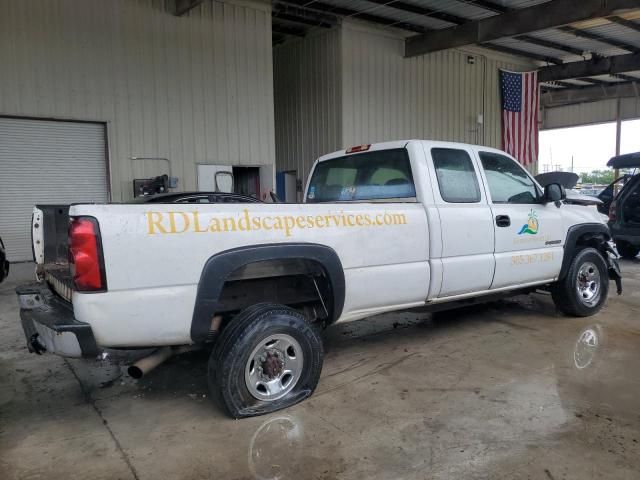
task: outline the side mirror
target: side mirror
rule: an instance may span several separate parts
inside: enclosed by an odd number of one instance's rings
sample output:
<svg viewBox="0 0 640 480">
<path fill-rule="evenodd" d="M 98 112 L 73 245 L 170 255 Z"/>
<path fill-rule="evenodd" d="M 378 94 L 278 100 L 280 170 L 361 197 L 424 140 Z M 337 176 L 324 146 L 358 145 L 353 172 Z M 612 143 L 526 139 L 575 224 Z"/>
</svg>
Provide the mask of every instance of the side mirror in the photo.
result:
<svg viewBox="0 0 640 480">
<path fill-rule="evenodd" d="M 558 207 L 560 201 L 566 198 L 566 193 L 565 188 L 561 185 L 557 183 L 552 183 L 545 186 L 543 199 L 544 203 L 555 202 Z"/>
</svg>

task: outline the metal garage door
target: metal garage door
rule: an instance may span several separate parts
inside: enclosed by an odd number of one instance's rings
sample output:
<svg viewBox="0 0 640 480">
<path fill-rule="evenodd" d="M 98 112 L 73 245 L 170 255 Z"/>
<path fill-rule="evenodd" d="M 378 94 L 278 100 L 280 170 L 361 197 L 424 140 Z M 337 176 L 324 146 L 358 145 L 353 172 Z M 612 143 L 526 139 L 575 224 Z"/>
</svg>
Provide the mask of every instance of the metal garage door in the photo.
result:
<svg viewBox="0 0 640 480">
<path fill-rule="evenodd" d="M 0 117 L 0 235 L 6 247 L 9 261 L 32 260 L 30 224 L 33 206 L 38 203 L 61 204 L 76 202 L 104 202 L 108 200 L 107 174 L 105 150 L 105 129 L 104 124 L 6 118 Z"/>
</svg>

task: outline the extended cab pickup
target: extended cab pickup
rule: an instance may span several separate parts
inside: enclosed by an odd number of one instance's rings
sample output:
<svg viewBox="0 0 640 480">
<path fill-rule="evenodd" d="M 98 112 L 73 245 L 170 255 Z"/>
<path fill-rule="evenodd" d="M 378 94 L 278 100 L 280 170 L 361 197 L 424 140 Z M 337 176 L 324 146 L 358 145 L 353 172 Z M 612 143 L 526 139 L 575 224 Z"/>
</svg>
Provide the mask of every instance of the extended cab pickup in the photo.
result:
<svg viewBox="0 0 640 480">
<path fill-rule="evenodd" d="M 540 290 L 550 291 L 557 307 L 568 315 L 587 316 L 596 313 L 606 301 L 611 277 L 621 288 L 617 257 L 604 217 L 591 205 L 567 201 L 562 186 L 553 183 L 542 189 L 515 160 L 500 150 L 464 144 L 415 140 L 359 146 L 326 155 L 316 161 L 306 186 L 303 204 L 254 203 L 248 204 L 77 204 L 67 207 L 35 207 L 33 225 L 34 253 L 41 282 L 17 288 L 23 325 L 30 350 L 77 357 L 116 356 L 132 361 L 155 347 L 154 353 L 133 363 L 129 373 L 139 376 L 173 353 L 212 345 L 208 374 L 211 391 L 230 415 L 237 418 L 270 412 L 293 404 L 311 395 L 318 382 L 323 360 L 321 327 L 392 311 L 411 309 L 438 309 Z"/>
</svg>

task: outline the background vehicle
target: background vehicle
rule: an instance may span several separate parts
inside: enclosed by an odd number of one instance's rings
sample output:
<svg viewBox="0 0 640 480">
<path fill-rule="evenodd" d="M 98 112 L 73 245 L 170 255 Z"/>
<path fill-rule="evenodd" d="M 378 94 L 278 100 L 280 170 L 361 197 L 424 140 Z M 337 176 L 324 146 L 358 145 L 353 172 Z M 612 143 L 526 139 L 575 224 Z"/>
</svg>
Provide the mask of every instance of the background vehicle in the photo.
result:
<svg viewBox="0 0 640 480">
<path fill-rule="evenodd" d="M 587 196 L 598 197 L 604 189 L 601 187 L 590 187 L 584 188 L 584 187 L 580 189 L 580 193 Z"/>
<path fill-rule="evenodd" d="M 640 252 L 640 173 L 636 173 L 624 179 L 624 185 L 609 205 L 609 226 L 619 252 L 624 258 L 635 258 Z M 640 168 L 640 152 L 613 157 L 606 165 L 617 169 L 630 168 Z"/>
<path fill-rule="evenodd" d="M 615 180 L 606 187 L 602 192 L 598 194 L 598 198 L 603 202 L 598 206 L 598 210 L 603 214 L 608 215 L 610 206 L 613 199 L 616 194 L 620 192 L 625 183 L 634 176 L 630 174 L 625 174 Z"/>
<path fill-rule="evenodd" d="M 6 258 L 6 253 L 4 244 L 0 237 L 0 283 L 8 276 L 9 272 L 10 265 Z"/>
<path fill-rule="evenodd" d="M 610 277 L 619 281 L 619 271 L 608 228 L 594 206 L 566 203 L 563 186 L 552 182 L 543 189 L 513 158 L 496 149 L 456 143 L 412 140 L 357 146 L 318 158 L 307 182 L 303 204 L 248 203 L 244 204 L 203 204 L 153 203 L 71 205 L 68 217 L 59 208 L 37 207 L 34 213 L 34 249 L 38 272 L 45 282 L 18 287 L 23 326 L 32 351 L 46 350 L 68 356 L 131 355 L 143 348 L 159 347 L 153 354 L 131 365 L 137 377 L 176 352 L 212 345 L 208 377 L 212 394 L 233 418 L 270 413 L 303 400 L 313 392 L 320 376 L 323 357 L 321 329 L 333 323 L 360 319 L 384 312 L 412 309 L 443 309 L 541 289 L 549 290 L 558 308 L 569 315 L 588 316 L 600 310 L 607 298 Z M 54 234 L 69 226 L 69 236 Z"/>
</svg>

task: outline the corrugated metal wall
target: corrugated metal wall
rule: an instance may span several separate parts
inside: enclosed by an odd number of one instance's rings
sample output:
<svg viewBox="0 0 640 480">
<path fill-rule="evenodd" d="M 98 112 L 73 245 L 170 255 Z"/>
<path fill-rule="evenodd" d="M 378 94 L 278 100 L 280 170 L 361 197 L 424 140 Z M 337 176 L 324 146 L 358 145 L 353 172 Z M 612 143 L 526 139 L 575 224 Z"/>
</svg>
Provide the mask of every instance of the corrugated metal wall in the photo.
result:
<svg viewBox="0 0 640 480">
<path fill-rule="evenodd" d="M 542 128 L 547 129 L 562 128 L 599 123 L 610 122 L 616 121 L 617 115 L 617 99 L 613 98 L 605 100 L 565 106 L 544 108 L 542 115 L 543 123 Z M 621 119 L 627 120 L 640 118 L 640 98 L 621 98 Z"/>
<path fill-rule="evenodd" d="M 338 149 L 342 145 L 340 112 L 341 96 L 340 80 L 341 76 L 340 63 L 340 33 L 337 28 L 327 31 L 311 32 L 306 38 L 293 41 L 274 48 L 275 125 L 277 167 L 279 171 L 296 170 L 299 179 L 305 180 L 313 161 L 320 155 Z"/>
<path fill-rule="evenodd" d="M 407 59 L 403 58 L 404 40 L 382 32 L 347 23 L 343 27 L 343 143 L 348 145 L 403 138 L 419 138 L 468 142 L 500 147 L 500 113 L 498 69 L 524 70 L 532 66 L 524 61 L 519 64 L 480 54 L 449 50 Z M 477 124 L 478 114 L 483 114 L 483 125 Z M 476 62 L 471 64 L 466 60 L 471 54 Z"/>
<path fill-rule="evenodd" d="M 276 161 L 278 170 L 297 170 L 303 180 L 316 156 L 350 145 L 408 138 L 438 139 L 476 143 L 501 147 L 498 69 L 524 70 L 533 67 L 524 60 L 520 63 L 504 55 L 486 55 L 486 52 L 450 50 L 429 55 L 404 59 L 404 39 L 388 31 L 346 21 L 337 29 L 316 33 L 274 48 L 274 59 L 276 138 Z M 483 125 L 477 124 L 478 114 L 483 114 Z M 469 55 L 474 56 L 475 64 L 466 62 Z"/>
<path fill-rule="evenodd" d="M 169 158 L 172 173 L 180 179 L 180 189 L 196 189 L 196 163 L 242 164 L 249 165 L 273 164 L 275 156 L 273 109 L 271 18 L 269 6 L 257 3 L 252 7 L 207 1 L 184 17 L 175 17 L 167 10 L 171 3 L 164 0 L 0 0 L 0 115 L 11 115 L 101 121 L 107 122 L 113 200 L 131 197 L 133 177 L 158 175 L 166 170 L 166 161 L 156 160 L 135 163 L 132 156 Z"/>
</svg>

